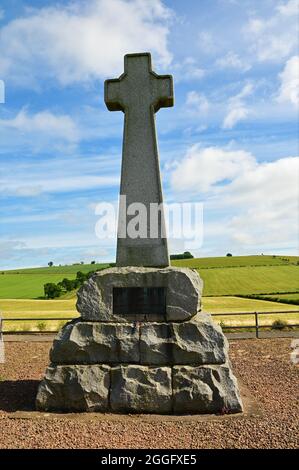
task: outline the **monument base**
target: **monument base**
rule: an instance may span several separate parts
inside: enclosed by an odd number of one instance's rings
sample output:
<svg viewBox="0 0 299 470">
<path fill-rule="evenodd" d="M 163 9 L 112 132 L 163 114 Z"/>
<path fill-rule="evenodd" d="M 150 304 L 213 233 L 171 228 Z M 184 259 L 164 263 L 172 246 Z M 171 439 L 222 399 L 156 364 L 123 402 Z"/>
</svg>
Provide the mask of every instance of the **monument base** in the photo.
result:
<svg viewBox="0 0 299 470">
<path fill-rule="evenodd" d="M 231 370 L 228 355 L 228 343 L 220 327 L 214 323 L 209 315 L 199 312 L 202 282 L 197 272 L 189 269 L 171 268 L 158 269 L 129 267 L 107 269 L 93 275 L 78 293 L 78 307 L 82 317 L 66 324 L 55 339 L 50 354 L 51 363 L 39 387 L 36 404 L 38 410 L 51 411 L 86 411 L 165 414 L 178 413 L 235 413 L 243 410 L 236 380 Z M 128 306 L 138 305 L 143 313 L 129 312 Z M 154 321 L 149 321 L 151 314 L 146 312 L 149 305 L 155 310 Z M 178 318 L 179 314 L 188 320 L 176 321 L 166 320 L 170 317 Z M 121 289 L 116 295 L 114 289 Z"/>
</svg>

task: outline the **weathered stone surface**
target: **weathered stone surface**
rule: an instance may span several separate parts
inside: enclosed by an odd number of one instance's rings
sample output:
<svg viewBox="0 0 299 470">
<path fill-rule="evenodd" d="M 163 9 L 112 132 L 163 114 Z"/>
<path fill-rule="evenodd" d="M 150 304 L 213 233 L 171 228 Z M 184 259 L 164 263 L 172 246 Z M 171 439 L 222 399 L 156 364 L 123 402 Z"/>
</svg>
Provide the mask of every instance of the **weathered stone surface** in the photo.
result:
<svg viewBox="0 0 299 470">
<path fill-rule="evenodd" d="M 131 362 L 138 363 L 140 358 L 139 347 L 139 325 L 132 323 L 121 324 L 113 323 L 89 322 L 75 321 L 77 322 L 71 322 L 64 326 L 54 341 L 50 354 L 50 359 L 52 363 L 59 364 L 90 364 Z"/>
<path fill-rule="evenodd" d="M 171 369 L 166 367 L 150 367 L 133 365 L 122 366 L 112 369 L 111 382 L 110 403 L 112 411 L 121 412 L 156 413 L 170 413 L 172 409 L 172 396 Z"/>
<path fill-rule="evenodd" d="M 177 413 L 236 413 L 242 411 L 242 404 L 238 389 L 237 382 L 228 364 L 224 365 L 216 365 L 196 367 L 192 366 L 173 366 L 173 411 Z"/>
<path fill-rule="evenodd" d="M 106 80 L 105 85 L 105 103 L 110 111 L 124 111 L 125 117 L 120 195 L 126 197 L 123 210 L 120 206 L 118 234 L 125 232 L 122 237 L 118 236 L 117 249 L 117 266 L 166 266 L 170 265 L 165 232 L 164 218 L 157 215 L 153 222 L 153 216 L 149 217 L 151 204 L 162 205 L 162 192 L 154 114 L 162 107 L 173 106 L 173 83 L 171 75 L 163 76 L 153 73 L 151 65 L 151 55 L 147 53 L 125 55 L 124 68 L 125 72 L 118 79 Z M 127 209 L 130 204 L 141 203 L 149 216 L 143 219 L 142 223 L 145 236 L 131 239 L 127 229 L 132 218 Z M 150 222 L 157 226 L 157 234 L 153 239 Z"/>
<path fill-rule="evenodd" d="M 46 371 L 45 377 L 39 387 L 35 405 L 38 410 L 51 411 L 106 411 L 108 408 L 108 398 L 110 383 L 110 368 L 104 365 L 92 365 L 86 366 L 82 365 L 54 366 L 50 365 Z"/>
<path fill-rule="evenodd" d="M 143 322 L 137 323 L 87 322 L 75 320 L 65 325 L 55 339 L 50 354 L 51 362 L 57 364 L 94 364 L 105 363 L 109 364 L 128 363 L 137 363 L 149 365 L 196 364 L 221 364 L 227 361 L 228 343 L 219 326 L 213 323 L 210 316 L 205 314 L 199 314 L 190 321 L 179 323 L 157 323 Z"/>
<path fill-rule="evenodd" d="M 146 321 L 164 322 L 167 321 L 184 321 L 193 317 L 201 308 L 201 303 L 202 281 L 197 271 L 186 268 L 177 268 L 171 267 L 158 269 L 154 268 L 130 267 L 112 268 L 105 269 L 94 274 L 81 288 L 78 293 L 77 308 L 84 320 L 109 322 Z M 139 315 L 134 312 L 130 315 L 119 315 L 113 314 L 113 287 L 166 287 L 166 315 Z"/>
<path fill-rule="evenodd" d="M 228 350 L 228 343 L 222 332 L 221 328 L 212 321 L 210 316 L 205 314 L 199 314 L 190 321 L 179 323 L 145 323 L 141 324 L 140 347 L 140 362 L 143 364 L 155 364 L 159 365 L 176 364 L 222 364 L 226 362 Z"/>
</svg>

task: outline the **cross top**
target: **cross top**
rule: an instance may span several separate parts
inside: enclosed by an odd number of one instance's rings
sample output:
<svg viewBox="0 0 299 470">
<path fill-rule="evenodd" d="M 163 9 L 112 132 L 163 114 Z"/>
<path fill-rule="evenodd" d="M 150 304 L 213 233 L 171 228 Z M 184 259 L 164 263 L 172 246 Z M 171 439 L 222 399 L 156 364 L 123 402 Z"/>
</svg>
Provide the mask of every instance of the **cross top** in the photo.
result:
<svg viewBox="0 0 299 470">
<path fill-rule="evenodd" d="M 152 106 L 156 113 L 162 107 L 170 107 L 174 105 L 173 90 L 173 81 L 171 75 L 158 75 L 152 71 L 151 57 L 150 53 L 138 53 L 136 54 L 127 54 L 124 58 L 124 73 L 118 78 L 105 81 L 105 103 L 110 111 L 121 111 L 125 112 L 131 107 L 145 107 Z"/>
<path fill-rule="evenodd" d="M 127 54 L 124 59 L 124 72 L 118 79 L 110 79 L 105 81 L 105 103 L 110 111 L 123 111 L 125 115 L 124 125 L 120 196 L 124 196 L 125 201 L 123 209 L 120 201 L 116 266 L 169 266 L 169 259 L 163 211 L 163 200 L 155 122 L 155 113 L 162 107 L 169 107 L 174 105 L 173 90 L 173 81 L 171 75 L 158 75 L 152 71 L 151 57 L 149 53 Z M 160 206 L 161 212 L 153 219 L 148 219 L 153 204 Z M 146 216 L 139 220 L 135 203 L 142 207 L 142 213 L 146 212 Z M 132 225 L 139 228 L 138 234 L 133 235 L 129 229 Z M 152 231 L 152 225 L 158 226 L 158 231 Z"/>
</svg>

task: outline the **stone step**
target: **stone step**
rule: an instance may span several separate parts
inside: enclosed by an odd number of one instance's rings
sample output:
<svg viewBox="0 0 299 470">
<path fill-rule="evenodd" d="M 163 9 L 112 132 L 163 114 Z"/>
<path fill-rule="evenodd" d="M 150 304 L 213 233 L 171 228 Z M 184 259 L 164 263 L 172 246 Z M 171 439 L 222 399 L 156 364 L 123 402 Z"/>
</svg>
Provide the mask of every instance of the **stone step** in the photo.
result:
<svg viewBox="0 0 299 470">
<path fill-rule="evenodd" d="M 105 364 L 99 365 L 57 365 L 49 366 L 44 379 L 39 388 L 36 404 L 38 410 L 51 411 L 110 412 L 175 414 L 227 413 L 236 413 L 242 411 L 242 404 L 236 380 L 231 371 L 229 364 L 202 366 L 189 366 L 181 365 L 170 367 L 160 367 L 133 365 L 111 367 Z"/>
<path fill-rule="evenodd" d="M 212 321 L 210 316 L 205 314 L 199 314 L 191 320 L 179 323 L 158 323 L 142 322 L 134 323 L 90 322 L 78 320 L 70 322 L 64 326 L 54 341 L 50 354 L 50 361 L 55 364 L 97 364 L 102 363 L 111 364 L 126 363 L 150 365 L 196 364 L 200 365 L 211 364 L 222 364 L 226 362 L 228 353 L 228 343 L 222 332 L 221 328 Z"/>
</svg>

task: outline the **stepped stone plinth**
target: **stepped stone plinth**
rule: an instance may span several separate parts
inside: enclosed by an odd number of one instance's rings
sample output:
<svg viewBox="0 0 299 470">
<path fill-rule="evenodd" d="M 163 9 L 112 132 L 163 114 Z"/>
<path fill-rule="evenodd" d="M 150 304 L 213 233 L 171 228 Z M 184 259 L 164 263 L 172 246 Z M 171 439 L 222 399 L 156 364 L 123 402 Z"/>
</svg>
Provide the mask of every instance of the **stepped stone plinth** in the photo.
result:
<svg viewBox="0 0 299 470">
<path fill-rule="evenodd" d="M 66 324 L 55 338 L 50 354 L 51 363 L 39 388 L 37 399 L 37 409 L 51 411 L 90 411 L 152 413 L 203 413 L 240 412 L 242 408 L 237 383 L 230 368 L 228 356 L 228 343 L 220 327 L 213 322 L 210 316 L 200 311 L 202 282 L 197 272 L 190 269 L 170 268 L 130 268 L 108 268 L 95 274 L 84 284 L 78 294 L 78 307 L 81 317 Z M 152 297 L 147 290 L 153 288 L 165 289 L 165 296 L 155 298 L 160 304 L 154 304 L 155 314 L 121 312 L 122 303 L 115 304 L 115 289 L 135 289 L 141 286 L 144 294 L 139 300 L 141 308 L 150 313 Z M 158 313 L 159 306 L 162 313 Z"/>
</svg>

